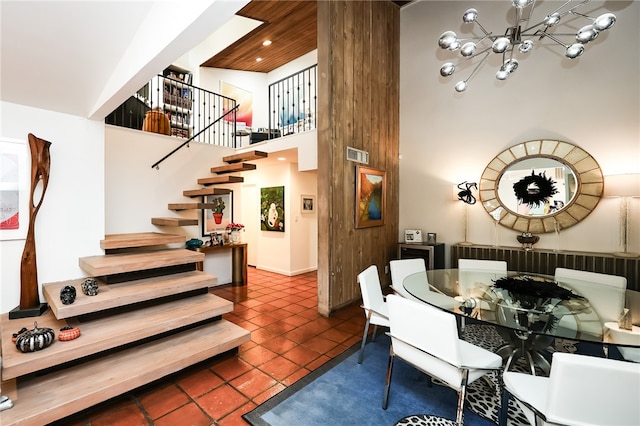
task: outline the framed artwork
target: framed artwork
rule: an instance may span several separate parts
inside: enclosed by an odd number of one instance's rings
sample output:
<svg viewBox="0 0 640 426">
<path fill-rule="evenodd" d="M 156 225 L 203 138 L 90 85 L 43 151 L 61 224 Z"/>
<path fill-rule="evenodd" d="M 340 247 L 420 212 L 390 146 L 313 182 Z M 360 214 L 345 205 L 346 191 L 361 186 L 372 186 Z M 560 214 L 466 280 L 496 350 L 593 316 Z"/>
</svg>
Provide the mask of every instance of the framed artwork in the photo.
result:
<svg viewBox="0 0 640 426">
<path fill-rule="evenodd" d="M 277 187 L 273 187 L 261 188 L 261 203 L 260 207 L 261 221 L 261 230 L 266 231 L 284 232 L 285 230 L 284 186 L 279 186 Z"/>
<path fill-rule="evenodd" d="M 437 244 L 437 234 L 435 233 L 427 233 L 427 243 L 430 244 Z"/>
<path fill-rule="evenodd" d="M 214 204 L 213 208 L 209 209 L 203 209 L 202 232 L 202 236 L 210 236 L 214 231 L 225 229 L 228 224 L 233 222 L 233 191 L 230 191 L 228 194 L 203 196 L 205 204 Z"/>
<path fill-rule="evenodd" d="M 236 116 L 236 122 L 241 122 L 245 123 L 247 127 L 252 127 L 252 93 L 223 81 L 220 81 L 220 88 L 222 95 L 235 100 L 239 106 Z M 224 112 L 225 112 L 231 108 L 225 105 Z M 232 118 L 225 118 L 226 121 L 230 121 Z M 231 113 L 228 117 L 232 117 Z"/>
<path fill-rule="evenodd" d="M 7 240 L 26 239 L 29 223 L 29 150 L 27 141 L 5 138 L 0 138 L 0 240 Z"/>
<path fill-rule="evenodd" d="M 304 214 L 311 214 L 315 212 L 315 196 L 311 195 L 301 195 L 301 213 Z"/>
<path fill-rule="evenodd" d="M 384 225 L 386 198 L 386 172 L 381 170 L 362 166 L 356 166 L 356 188 L 355 225 L 356 229 Z"/>
</svg>

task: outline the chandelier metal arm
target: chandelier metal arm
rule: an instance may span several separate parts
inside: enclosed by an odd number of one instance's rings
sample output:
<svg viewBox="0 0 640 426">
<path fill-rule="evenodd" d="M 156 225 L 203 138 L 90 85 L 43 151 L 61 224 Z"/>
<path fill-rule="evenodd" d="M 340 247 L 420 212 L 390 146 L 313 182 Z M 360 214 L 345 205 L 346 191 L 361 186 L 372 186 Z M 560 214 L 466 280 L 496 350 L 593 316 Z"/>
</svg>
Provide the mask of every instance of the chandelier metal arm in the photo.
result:
<svg viewBox="0 0 640 426">
<path fill-rule="evenodd" d="M 522 54 L 527 54 L 533 50 L 535 37 L 541 40 L 547 37 L 552 41 L 566 49 L 565 56 L 570 59 L 576 59 L 584 53 L 586 44 L 596 39 L 599 33 L 608 30 L 615 24 L 616 16 L 612 13 L 605 13 L 595 18 L 575 11 L 593 0 L 563 0 L 561 5 L 534 25 L 529 25 L 537 5 L 537 0 L 510 0 L 515 9 L 515 22 L 506 28 L 504 35 L 496 35 L 492 32 L 487 31 L 478 21 L 478 11 L 474 8 L 467 9 L 462 16 L 463 24 L 475 24 L 484 35 L 480 37 L 471 37 L 460 40 L 454 31 L 446 31 L 441 34 L 438 44 L 443 49 L 454 51 L 460 49 L 460 53 L 464 58 L 458 65 L 462 64 L 471 59 L 482 56 L 467 79 L 456 83 L 455 89 L 459 92 L 465 91 L 468 87 L 467 82 L 476 74 L 491 52 L 502 55 L 502 63 L 496 74 L 497 80 L 505 80 L 518 68 L 519 62 L 516 56 Z M 566 15 L 570 15 L 591 20 L 591 24 L 582 26 L 576 33 L 565 33 L 555 32 L 557 26 L 562 25 L 561 18 Z M 447 61 L 441 68 L 439 73 L 444 77 L 450 77 L 456 70 L 457 65 Z M 485 40 L 490 40 L 491 46 L 475 52 L 481 42 L 486 45 Z M 560 40 L 568 37 L 576 39 L 566 43 Z"/>
<path fill-rule="evenodd" d="M 473 77 L 483 63 L 485 62 L 491 52 L 487 51 L 491 49 L 487 49 L 482 52 L 485 52 L 485 56 L 480 60 L 471 73 L 464 81 L 467 82 Z M 473 56 L 477 56 L 479 55 L 475 55 Z"/>
</svg>

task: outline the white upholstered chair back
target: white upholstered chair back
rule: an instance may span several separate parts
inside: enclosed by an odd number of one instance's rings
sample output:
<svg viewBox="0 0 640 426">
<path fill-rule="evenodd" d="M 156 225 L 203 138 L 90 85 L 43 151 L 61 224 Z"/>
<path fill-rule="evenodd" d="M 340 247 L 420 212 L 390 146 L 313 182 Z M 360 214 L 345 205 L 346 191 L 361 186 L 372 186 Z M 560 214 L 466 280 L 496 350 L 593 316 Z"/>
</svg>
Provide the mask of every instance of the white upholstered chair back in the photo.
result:
<svg viewBox="0 0 640 426">
<path fill-rule="evenodd" d="M 562 285 L 572 289 L 578 294 L 587 298 L 590 304 L 598 315 L 602 323 L 618 320 L 624 307 L 627 282 L 626 277 L 570 269 L 562 268 L 556 268 L 554 279 Z"/>
<path fill-rule="evenodd" d="M 630 426 L 640 424 L 640 409 L 638 405 L 640 398 L 640 364 L 598 357 L 564 353 L 554 353 L 549 378 L 536 377 L 520 373 L 506 372 L 503 376 L 506 389 L 515 397 L 531 424 L 536 424 L 534 412 L 531 407 L 545 416 L 548 421 L 542 424 L 580 425 L 584 426 L 607 425 Z"/>
<path fill-rule="evenodd" d="M 403 282 L 406 277 L 415 273 L 421 272 L 425 272 L 425 280 L 426 278 L 426 267 L 424 259 L 420 258 L 416 258 L 414 259 L 403 259 L 390 261 L 390 270 L 393 290 L 398 294 L 406 298 L 417 300 L 414 296 L 407 292 L 403 286 Z M 428 280 L 426 282 L 428 285 Z"/>
<path fill-rule="evenodd" d="M 440 379 L 459 393 L 456 419 L 457 424 L 462 425 L 467 385 L 485 375 L 491 370 L 501 369 L 502 359 L 497 354 L 464 341 L 458 338 L 455 316 L 427 304 L 407 299 L 395 294 L 387 296 L 390 324 L 390 333 L 392 345 L 382 406 L 386 409 L 388 401 L 394 358 L 398 357 L 434 378 Z"/>
<path fill-rule="evenodd" d="M 358 275 L 358 282 L 360 286 L 365 311 L 370 310 L 379 313 L 386 314 L 387 310 L 379 278 L 378 270 L 376 265 L 371 265 Z M 372 318 L 372 323 L 376 324 Z"/>
</svg>

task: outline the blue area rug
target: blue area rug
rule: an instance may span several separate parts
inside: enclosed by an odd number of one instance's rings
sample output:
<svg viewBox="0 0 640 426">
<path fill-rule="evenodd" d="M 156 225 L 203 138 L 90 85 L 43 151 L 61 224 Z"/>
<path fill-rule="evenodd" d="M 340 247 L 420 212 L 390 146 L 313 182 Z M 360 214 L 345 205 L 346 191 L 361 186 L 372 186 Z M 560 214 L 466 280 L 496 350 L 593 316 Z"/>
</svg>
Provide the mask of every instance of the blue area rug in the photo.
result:
<svg viewBox="0 0 640 426">
<path fill-rule="evenodd" d="M 380 334 L 375 341 L 366 345 L 363 363 L 357 364 L 359 344 L 353 347 L 341 355 L 242 417 L 254 426 L 300 426 L 383 425 L 395 425 L 399 420 L 414 414 L 429 414 L 455 420 L 457 393 L 448 387 L 434 384 L 430 387 L 428 377 L 400 360 L 395 360 L 387 411 L 381 408 L 389 353 L 389 337 Z M 493 422 L 474 413 L 467 406 L 465 410 L 464 423 L 471 426 L 495 426 Z"/>
</svg>

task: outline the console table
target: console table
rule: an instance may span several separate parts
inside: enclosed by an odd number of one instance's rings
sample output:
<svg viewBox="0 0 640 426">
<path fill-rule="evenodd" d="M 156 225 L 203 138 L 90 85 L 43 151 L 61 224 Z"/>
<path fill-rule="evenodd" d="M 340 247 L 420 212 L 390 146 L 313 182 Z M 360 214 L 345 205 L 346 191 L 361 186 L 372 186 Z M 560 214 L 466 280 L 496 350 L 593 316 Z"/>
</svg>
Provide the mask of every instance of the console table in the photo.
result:
<svg viewBox="0 0 640 426">
<path fill-rule="evenodd" d="M 451 268 L 458 268 L 458 259 L 465 258 L 487 260 L 500 260 L 507 261 L 507 270 L 524 271 L 554 276 L 556 266 L 558 267 L 623 276 L 627 278 L 627 289 L 631 290 L 640 291 L 640 257 L 632 258 L 617 257 L 609 253 L 583 252 L 573 251 L 556 251 L 548 249 L 537 249 L 526 251 L 519 247 L 513 247 L 474 245 L 469 246 L 456 244 L 451 246 Z"/>
<path fill-rule="evenodd" d="M 194 250 L 205 253 L 207 252 L 223 250 L 232 250 L 232 280 L 231 284 L 235 286 L 247 286 L 247 243 L 235 243 L 233 244 L 228 244 L 220 246 L 203 246 Z M 203 263 L 199 262 L 197 265 L 197 269 L 201 271 L 203 270 Z"/>
</svg>

